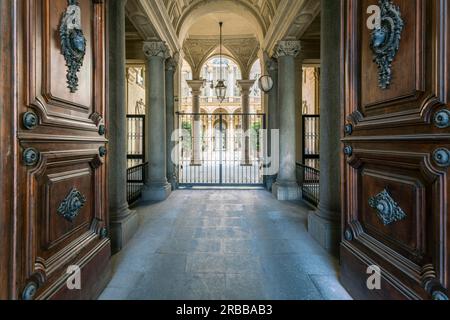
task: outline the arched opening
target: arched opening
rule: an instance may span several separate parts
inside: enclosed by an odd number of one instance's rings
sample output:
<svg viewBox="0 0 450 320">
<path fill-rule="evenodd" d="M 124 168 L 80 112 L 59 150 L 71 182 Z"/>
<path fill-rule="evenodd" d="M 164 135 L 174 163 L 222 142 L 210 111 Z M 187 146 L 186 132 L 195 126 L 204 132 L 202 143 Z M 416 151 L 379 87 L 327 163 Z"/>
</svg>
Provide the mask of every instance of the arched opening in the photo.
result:
<svg viewBox="0 0 450 320">
<path fill-rule="evenodd" d="M 201 69 L 200 74 L 201 78 L 205 81 L 205 85 L 202 91 L 202 97 L 206 98 L 206 101 L 201 101 L 201 106 L 203 102 L 214 102 L 217 106 L 217 101 L 215 98 L 215 90 L 214 86 L 216 85 L 218 80 L 224 80 L 227 87 L 227 97 L 225 102 L 233 102 L 240 94 L 236 81 L 242 79 L 241 70 L 237 62 L 229 56 L 222 56 L 222 65 L 220 65 L 220 57 L 216 55 L 207 59 Z"/>
<path fill-rule="evenodd" d="M 191 66 L 189 64 L 185 59 L 183 59 L 181 65 L 181 81 L 180 90 L 181 98 L 179 110 L 181 112 L 189 112 L 192 107 L 192 97 L 191 90 L 187 82 L 188 80 L 192 80 L 192 75 L 193 75 Z"/>
<path fill-rule="evenodd" d="M 267 31 L 265 24 L 260 15 L 249 3 L 245 2 L 229 0 L 212 0 L 206 3 L 197 2 L 187 9 L 180 18 L 177 28 L 177 33 L 182 44 L 189 34 L 192 34 L 191 30 L 200 29 L 203 33 L 211 31 L 211 27 L 213 23 L 217 23 L 221 20 L 225 23 L 225 27 L 230 26 L 235 29 L 236 34 L 246 34 L 250 33 L 254 34 L 261 44 Z M 237 26 L 243 26 L 238 30 Z"/>
</svg>

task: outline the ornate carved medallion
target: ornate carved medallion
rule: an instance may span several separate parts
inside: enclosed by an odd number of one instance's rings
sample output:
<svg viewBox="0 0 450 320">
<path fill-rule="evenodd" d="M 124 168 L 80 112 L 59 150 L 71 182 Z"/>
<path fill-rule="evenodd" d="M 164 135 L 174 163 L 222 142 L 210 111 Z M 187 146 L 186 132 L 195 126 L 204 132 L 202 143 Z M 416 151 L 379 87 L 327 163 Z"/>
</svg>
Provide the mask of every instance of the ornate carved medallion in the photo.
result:
<svg viewBox="0 0 450 320">
<path fill-rule="evenodd" d="M 81 208 L 85 205 L 86 199 L 76 188 L 72 188 L 72 189 L 60 205 L 57 212 L 68 221 L 73 222 L 75 218 L 79 215 Z"/>
<path fill-rule="evenodd" d="M 369 206 L 377 210 L 377 213 L 380 218 L 385 226 L 389 225 L 395 222 L 400 221 L 406 218 L 406 214 L 404 212 L 394 200 L 388 191 L 386 189 L 374 197 L 369 198 Z"/>
<path fill-rule="evenodd" d="M 81 10 L 78 3 L 78 0 L 68 0 L 68 6 L 61 22 L 60 29 L 60 37 L 62 54 L 63 54 L 66 61 L 67 71 L 67 83 L 71 93 L 75 93 L 78 88 L 78 78 L 77 74 L 81 69 L 86 51 L 86 41 L 81 28 Z"/>
<path fill-rule="evenodd" d="M 398 6 L 394 5 L 392 0 L 379 0 L 379 4 L 381 11 L 381 18 L 380 25 L 373 30 L 371 37 L 371 48 L 374 53 L 374 62 L 377 62 L 379 73 L 379 87 L 386 90 L 390 85 L 392 78 L 392 63 L 400 47 L 401 34 L 404 27 L 404 23 Z"/>
</svg>

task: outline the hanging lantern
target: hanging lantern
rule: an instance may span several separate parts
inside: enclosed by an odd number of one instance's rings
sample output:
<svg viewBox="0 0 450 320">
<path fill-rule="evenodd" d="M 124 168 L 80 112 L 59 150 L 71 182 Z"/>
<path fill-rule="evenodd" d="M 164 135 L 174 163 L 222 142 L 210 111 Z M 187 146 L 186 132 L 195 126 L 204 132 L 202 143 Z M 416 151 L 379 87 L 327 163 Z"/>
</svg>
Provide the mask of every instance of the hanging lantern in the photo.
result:
<svg viewBox="0 0 450 320">
<path fill-rule="evenodd" d="M 223 79 L 222 74 L 222 32 L 223 22 L 219 22 L 220 30 L 220 49 L 219 47 L 220 53 L 220 65 L 219 67 L 220 71 L 220 75 L 219 79 L 215 88 L 216 95 L 219 102 L 221 103 L 225 100 L 227 89 L 227 88 Z"/>
<path fill-rule="evenodd" d="M 220 103 L 222 103 L 225 99 L 227 88 L 227 87 L 224 82 L 225 81 L 219 80 L 215 88 L 216 96 Z"/>
<path fill-rule="evenodd" d="M 268 75 L 264 75 L 260 77 L 258 81 L 259 87 L 264 93 L 267 93 L 271 91 L 274 85 L 274 82 L 272 78 Z"/>
</svg>

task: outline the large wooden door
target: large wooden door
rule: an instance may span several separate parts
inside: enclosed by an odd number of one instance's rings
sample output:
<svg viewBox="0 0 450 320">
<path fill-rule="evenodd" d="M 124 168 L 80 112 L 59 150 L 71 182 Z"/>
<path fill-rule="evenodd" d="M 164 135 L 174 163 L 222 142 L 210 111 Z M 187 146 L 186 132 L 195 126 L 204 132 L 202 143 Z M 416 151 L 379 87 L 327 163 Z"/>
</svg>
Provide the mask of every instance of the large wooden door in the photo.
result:
<svg viewBox="0 0 450 320">
<path fill-rule="evenodd" d="M 342 282 L 355 298 L 382 299 L 447 299 L 450 279 L 450 264 L 448 251 L 450 246 L 449 196 L 450 190 L 450 134 L 449 121 L 450 75 L 449 4 L 447 0 L 342 0 L 342 69 L 345 134 L 343 140 L 343 241 L 341 246 Z M 377 266 L 381 272 L 381 288 L 370 290 L 366 282 Z M 381 24 L 375 23 L 375 30 L 370 19 L 376 11 L 367 12 L 370 5 L 376 5 L 380 8 Z"/>
<path fill-rule="evenodd" d="M 88 299 L 97 297 L 109 276 L 110 243 L 108 236 L 106 173 L 105 98 L 105 5 L 103 0 L 11 0 L 10 12 L 2 12 L 2 16 L 11 13 L 16 18 L 10 30 L 9 44 L 11 49 L 11 92 L 13 97 L 10 110 L 14 133 L 13 147 L 15 164 L 12 171 L 2 173 L 2 179 L 15 181 L 7 200 L 11 203 L 9 219 L 8 231 L 4 234 L 9 243 L 9 278 L 8 289 L 2 289 L 2 296 L 15 299 Z M 77 267 L 80 271 L 81 289 L 77 285 Z"/>
</svg>

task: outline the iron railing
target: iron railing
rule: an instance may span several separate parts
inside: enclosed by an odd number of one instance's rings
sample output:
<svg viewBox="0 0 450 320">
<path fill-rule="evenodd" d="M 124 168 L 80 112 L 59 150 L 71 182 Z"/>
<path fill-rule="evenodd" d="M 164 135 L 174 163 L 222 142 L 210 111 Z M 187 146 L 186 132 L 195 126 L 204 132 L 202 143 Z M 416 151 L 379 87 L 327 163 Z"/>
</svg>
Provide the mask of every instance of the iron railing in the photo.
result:
<svg viewBox="0 0 450 320">
<path fill-rule="evenodd" d="M 144 163 L 127 169 L 127 200 L 130 205 L 135 202 L 141 197 L 144 184 L 147 175 L 148 169 L 148 163 Z"/>
<path fill-rule="evenodd" d="M 129 168 L 145 163 L 145 115 L 127 115 L 127 159 Z"/>
<path fill-rule="evenodd" d="M 303 141 L 303 153 L 304 165 L 311 168 L 320 169 L 319 163 L 320 153 L 320 115 L 305 115 L 302 117 L 303 123 L 303 133 L 302 137 Z"/>
<path fill-rule="evenodd" d="M 178 177 L 180 186 L 217 185 L 263 185 L 263 148 L 264 143 L 261 129 L 265 129 L 265 114 L 208 114 L 178 113 L 178 122 L 180 126 L 179 161 Z M 244 137 L 243 132 L 249 133 Z"/>
<path fill-rule="evenodd" d="M 303 200 L 304 200 L 315 206 L 319 205 L 320 197 L 320 171 L 314 168 L 309 167 L 301 164 L 296 164 L 300 172 L 299 183 L 301 184 Z"/>
<path fill-rule="evenodd" d="M 200 102 L 203 107 L 203 105 L 220 104 L 235 104 L 240 105 L 242 100 L 241 96 L 230 97 L 226 97 L 223 101 L 219 101 L 217 97 L 209 96 L 201 96 L 200 98 Z M 251 105 L 256 104 L 260 104 L 262 100 L 260 96 L 249 96 L 249 101 Z M 183 97 L 181 100 L 181 105 L 186 106 L 192 106 L 192 97 Z"/>
</svg>

